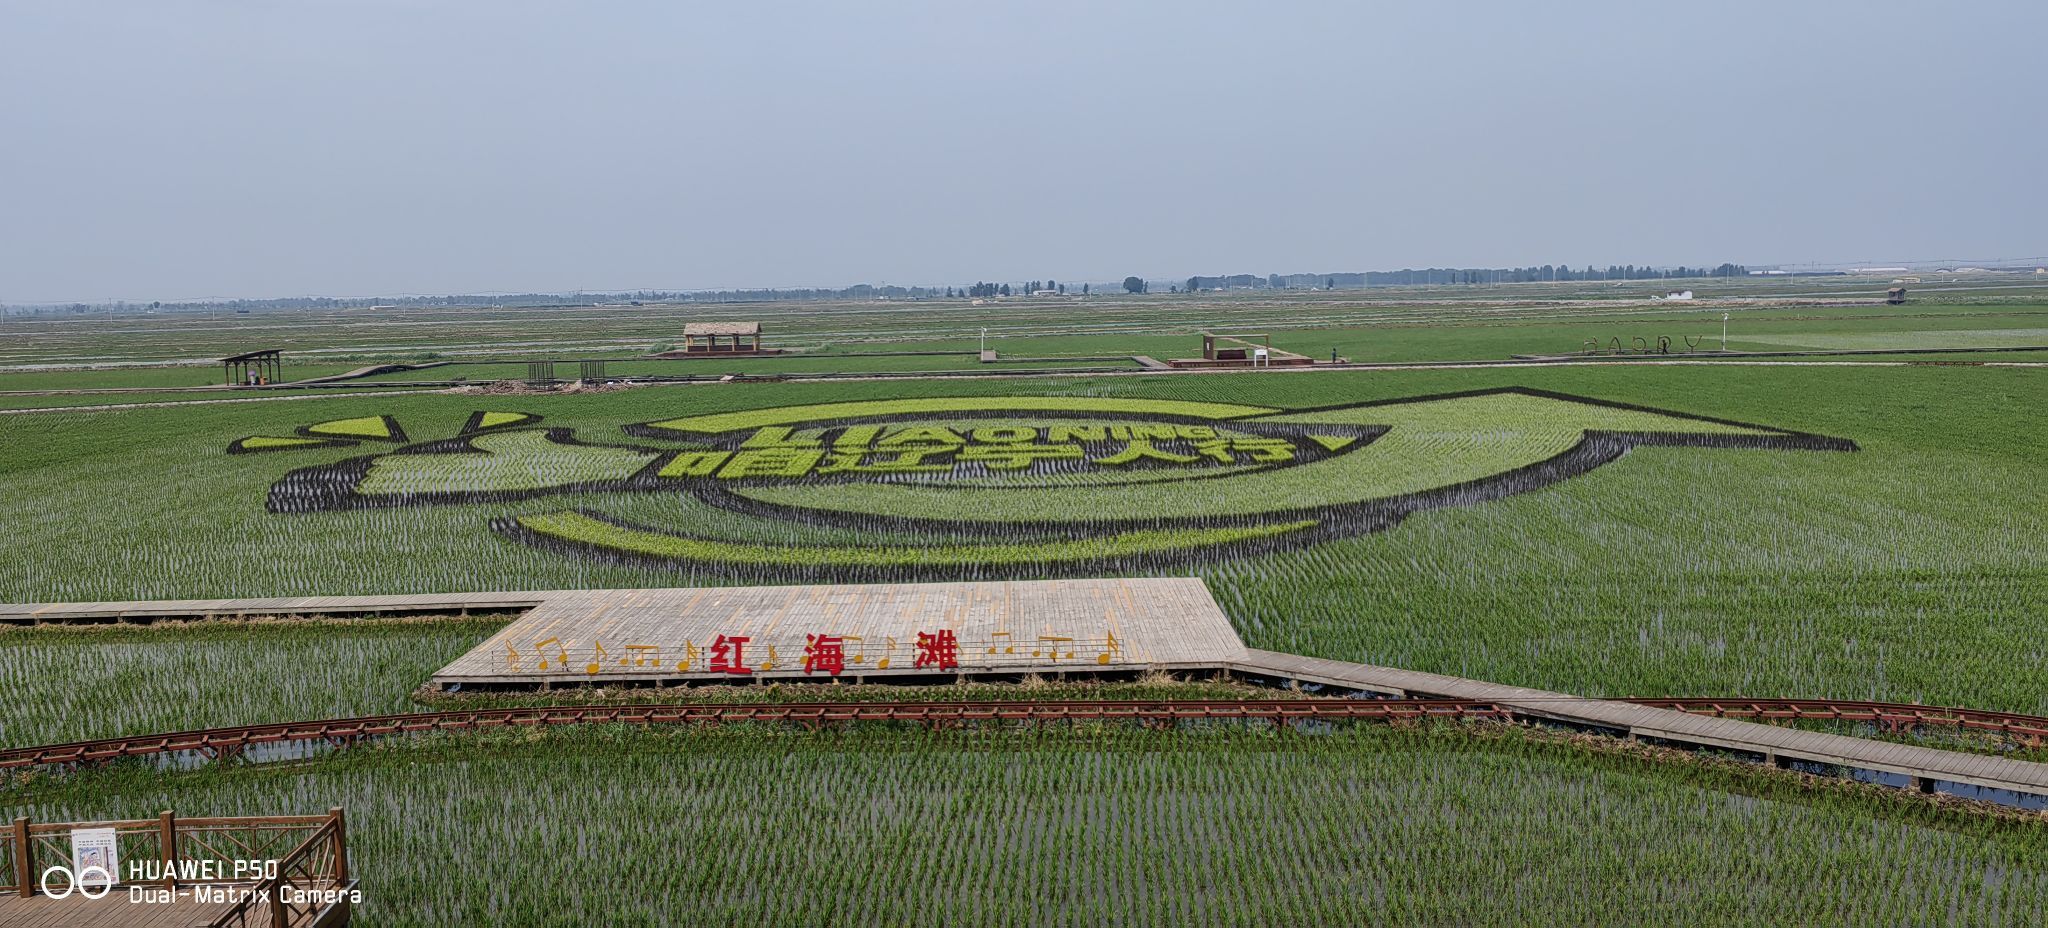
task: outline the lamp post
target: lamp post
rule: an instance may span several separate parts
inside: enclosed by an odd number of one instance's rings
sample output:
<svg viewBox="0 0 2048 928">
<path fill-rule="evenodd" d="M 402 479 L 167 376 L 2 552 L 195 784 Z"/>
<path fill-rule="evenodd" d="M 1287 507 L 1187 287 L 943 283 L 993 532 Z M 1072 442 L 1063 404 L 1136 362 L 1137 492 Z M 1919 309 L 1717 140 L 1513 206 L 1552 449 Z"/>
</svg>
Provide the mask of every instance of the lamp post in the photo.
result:
<svg viewBox="0 0 2048 928">
<path fill-rule="evenodd" d="M 1724 311 L 1723 318 L 1723 327 L 1721 337 L 1721 349 L 1724 353 L 1727 349 L 1726 343 L 1727 331 L 1727 325 L 1730 313 Z"/>
</svg>

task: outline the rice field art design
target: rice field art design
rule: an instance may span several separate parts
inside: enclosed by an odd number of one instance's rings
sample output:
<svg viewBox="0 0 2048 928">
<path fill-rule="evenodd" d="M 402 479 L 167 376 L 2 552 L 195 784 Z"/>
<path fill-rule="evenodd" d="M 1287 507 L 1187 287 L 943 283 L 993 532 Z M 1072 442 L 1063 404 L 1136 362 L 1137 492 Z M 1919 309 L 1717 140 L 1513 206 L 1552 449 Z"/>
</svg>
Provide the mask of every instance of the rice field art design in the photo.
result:
<svg viewBox="0 0 2048 928">
<path fill-rule="evenodd" d="M 788 406 L 680 417 L 621 426 L 626 443 L 595 443 L 530 413 L 476 411 L 453 437 L 408 443 L 398 422 L 384 416 L 304 427 L 296 437 L 401 442 L 394 450 L 289 472 L 270 487 L 266 508 L 280 514 L 426 506 L 497 506 L 478 519 L 502 537 L 572 556 L 680 566 L 749 578 L 868 579 L 964 578 L 1155 570 L 1201 560 L 1241 556 L 1389 529 L 1417 511 L 1475 504 L 1546 487 L 1615 461 L 1636 446 L 1843 452 L 1858 450 L 1849 440 L 1526 388 L 1506 388 L 1297 409 L 1179 400 L 1047 396 L 907 398 Z M 247 452 L 258 436 L 237 441 L 230 451 Z M 522 502 L 560 498 L 559 508 Z"/>
</svg>

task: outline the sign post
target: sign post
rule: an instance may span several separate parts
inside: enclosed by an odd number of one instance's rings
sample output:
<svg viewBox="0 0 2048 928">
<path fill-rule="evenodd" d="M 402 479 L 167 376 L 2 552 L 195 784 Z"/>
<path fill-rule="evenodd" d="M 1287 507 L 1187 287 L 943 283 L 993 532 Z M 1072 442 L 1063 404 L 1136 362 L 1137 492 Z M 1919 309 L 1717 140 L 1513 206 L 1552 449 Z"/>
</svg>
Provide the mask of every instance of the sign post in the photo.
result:
<svg viewBox="0 0 2048 928">
<path fill-rule="evenodd" d="M 72 870 L 74 885 L 82 889 L 88 886 L 111 887 L 114 883 L 118 865 L 117 832 L 112 828 L 78 828 L 71 831 L 72 854 Z"/>
</svg>

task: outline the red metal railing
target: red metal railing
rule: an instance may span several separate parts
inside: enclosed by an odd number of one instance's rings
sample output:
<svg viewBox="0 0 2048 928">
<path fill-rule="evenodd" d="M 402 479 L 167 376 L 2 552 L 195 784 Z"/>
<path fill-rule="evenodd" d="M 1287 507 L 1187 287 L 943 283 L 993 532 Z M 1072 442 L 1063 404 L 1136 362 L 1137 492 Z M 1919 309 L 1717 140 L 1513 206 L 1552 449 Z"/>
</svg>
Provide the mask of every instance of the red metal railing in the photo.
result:
<svg viewBox="0 0 2048 928">
<path fill-rule="evenodd" d="M 613 704 L 443 711 L 229 727 L 0 750 L 0 769 L 100 762 L 119 758 L 190 752 L 214 759 L 266 744 L 323 742 L 339 747 L 364 738 L 401 734 L 580 724 L 680 725 L 754 722 L 819 726 L 857 722 L 912 722 L 936 725 L 995 722 L 1128 721 L 1165 724 L 1191 720 L 1363 720 L 1394 721 L 1433 718 L 1510 720 L 1515 710 L 1495 702 L 1445 699 L 1291 699 L 1260 700 L 1059 701 L 626 705 Z M 1978 710 L 1855 701 L 1688 698 L 1639 698 L 1626 702 L 1699 714 L 1767 721 L 1823 721 L 1871 723 L 1887 730 L 1934 727 L 1996 734 L 2022 745 L 2038 747 L 2048 742 L 2048 718 Z"/>
<path fill-rule="evenodd" d="M 257 745 L 316 741 L 340 745 L 367 737 L 428 732 L 580 724 L 684 725 L 753 722 L 822 725 L 870 721 L 939 724 L 1119 720 L 1164 723 L 1203 719 L 1222 720 L 1400 720 L 1432 717 L 1507 719 L 1510 711 L 1494 703 L 1462 700 L 1377 700 L 1281 699 L 1238 701 L 1091 701 L 622 705 L 614 704 L 444 711 L 217 728 L 0 750 L 0 769 L 55 764 L 73 764 L 188 751 L 211 757 L 228 756 Z"/>
<path fill-rule="evenodd" d="M 1710 716 L 1768 721 L 1824 721 L 1874 724 L 1882 730 L 1907 730 L 1918 727 L 1947 728 L 1995 734 L 2020 745 L 2038 747 L 2048 744 L 2048 718 L 2023 714 L 1959 708 L 1848 700 L 1759 700 L 1736 698 L 1629 698 L 1625 702 Z"/>
</svg>

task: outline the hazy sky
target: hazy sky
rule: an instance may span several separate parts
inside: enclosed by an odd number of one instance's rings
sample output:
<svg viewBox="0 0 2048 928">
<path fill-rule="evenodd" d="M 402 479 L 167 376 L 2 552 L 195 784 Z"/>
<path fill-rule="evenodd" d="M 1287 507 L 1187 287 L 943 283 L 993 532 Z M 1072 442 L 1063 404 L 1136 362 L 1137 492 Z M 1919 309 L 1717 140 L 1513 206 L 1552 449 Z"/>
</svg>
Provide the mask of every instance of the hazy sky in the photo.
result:
<svg viewBox="0 0 2048 928">
<path fill-rule="evenodd" d="M 1528 264 L 1682 263 L 2021 256 L 2048 254 L 2048 80 L 2042 69 L 2048 4 L 1728 3 L 1236 3 L 766 3 L 281 0 L 104 2 L 0 0 L 0 301 L 956 282 Z"/>
</svg>

